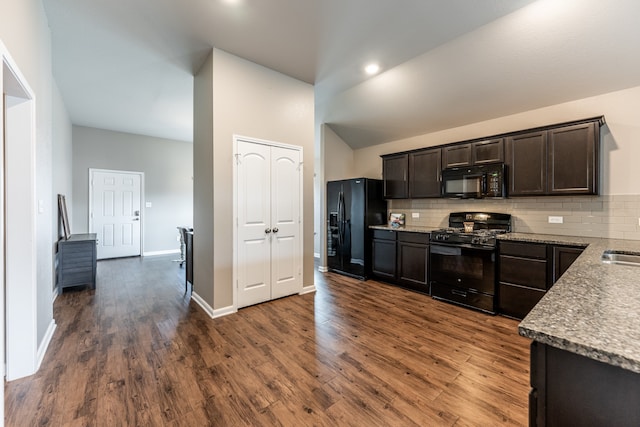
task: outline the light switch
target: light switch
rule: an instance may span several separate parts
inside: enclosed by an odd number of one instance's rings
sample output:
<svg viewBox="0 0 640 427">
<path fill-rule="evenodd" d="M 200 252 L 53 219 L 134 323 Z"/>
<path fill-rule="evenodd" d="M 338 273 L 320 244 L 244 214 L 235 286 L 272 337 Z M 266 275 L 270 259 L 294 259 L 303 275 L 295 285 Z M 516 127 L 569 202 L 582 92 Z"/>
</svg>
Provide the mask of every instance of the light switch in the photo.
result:
<svg viewBox="0 0 640 427">
<path fill-rule="evenodd" d="M 146 208 L 151 208 L 152 206 L 152 202 L 146 202 L 145 205 Z"/>
</svg>

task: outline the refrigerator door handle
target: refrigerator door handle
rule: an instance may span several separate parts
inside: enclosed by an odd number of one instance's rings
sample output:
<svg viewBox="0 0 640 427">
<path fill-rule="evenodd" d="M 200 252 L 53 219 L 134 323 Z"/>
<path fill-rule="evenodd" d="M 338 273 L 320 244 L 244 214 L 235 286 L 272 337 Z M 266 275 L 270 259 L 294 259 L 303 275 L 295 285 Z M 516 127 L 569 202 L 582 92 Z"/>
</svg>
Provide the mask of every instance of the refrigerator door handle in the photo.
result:
<svg viewBox="0 0 640 427">
<path fill-rule="evenodd" d="M 343 240 L 344 232 L 344 198 L 343 193 L 341 190 L 338 195 L 338 236 L 340 248 L 342 249 Z"/>
</svg>

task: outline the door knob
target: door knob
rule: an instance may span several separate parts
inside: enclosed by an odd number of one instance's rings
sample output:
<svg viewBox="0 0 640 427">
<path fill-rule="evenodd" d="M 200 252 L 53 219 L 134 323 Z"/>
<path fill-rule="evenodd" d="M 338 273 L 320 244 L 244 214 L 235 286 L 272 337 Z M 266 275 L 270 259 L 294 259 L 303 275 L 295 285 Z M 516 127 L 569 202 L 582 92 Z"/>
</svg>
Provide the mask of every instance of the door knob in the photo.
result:
<svg viewBox="0 0 640 427">
<path fill-rule="evenodd" d="M 276 227 L 273 228 L 273 233 L 276 233 L 280 230 Z"/>
<path fill-rule="evenodd" d="M 270 228 L 266 228 L 268 229 L 265 229 L 265 233 L 267 234 L 271 233 L 272 230 Z"/>
</svg>

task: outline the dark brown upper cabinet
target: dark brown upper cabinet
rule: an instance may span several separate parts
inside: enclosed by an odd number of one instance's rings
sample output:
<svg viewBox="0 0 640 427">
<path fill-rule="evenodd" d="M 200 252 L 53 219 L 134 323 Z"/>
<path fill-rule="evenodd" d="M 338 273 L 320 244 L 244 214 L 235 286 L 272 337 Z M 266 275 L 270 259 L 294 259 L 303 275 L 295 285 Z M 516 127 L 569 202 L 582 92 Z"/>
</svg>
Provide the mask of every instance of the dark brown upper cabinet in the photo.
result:
<svg viewBox="0 0 640 427">
<path fill-rule="evenodd" d="M 427 149 L 409 153 L 409 198 L 419 198 L 440 197 L 441 193 L 441 148 Z"/>
<path fill-rule="evenodd" d="M 549 130 L 548 147 L 548 189 L 550 194 L 598 194 L 598 160 L 596 154 L 596 147 L 600 137 L 596 137 L 596 124 L 591 122 Z"/>
<path fill-rule="evenodd" d="M 504 147 L 503 138 L 498 138 L 489 140 L 474 142 L 472 145 L 472 164 L 477 165 L 504 162 Z"/>
<path fill-rule="evenodd" d="M 539 132 L 526 133 L 506 138 L 506 160 L 505 162 L 508 166 L 509 196 L 533 196 L 546 194 L 547 184 L 547 131 L 537 131 Z"/>
<path fill-rule="evenodd" d="M 563 195 L 584 194 L 598 194 L 598 167 L 599 121 L 587 122 L 510 136 L 506 138 L 506 163 L 509 168 L 509 196 Z"/>
<path fill-rule="evenodd" d="M 468 143 L 463 143 L 447 146 L 442 149 L 442 158 L 443 168 L 458 167 L 504 162 L 504 149 L 503 138 L 493 139 Z"/>
<path fill-rule="evenodd" d="M 442 160 L 443 168 L 457 167 L 470 166 L 472 162 L 472 143 L 464 143 L 444 147 L 442 150 Z"/>
<path fill-rule="evenodd" d="M 403 154 L 383 155 L 383 186 L 384 188 L 383 195 L 385 199 L 405 199 L 409 197 L 409 183 L 408 179 L 409 171 L 409 154 Z"/>
<path fill-rule="evenodd" d="M 390 199 L 441 197 L 441 169 L 504 162 L 507 166 L 508 196 L 585 195 L 598 195 L 600 127 L 605 123 L 603 116 L 487 137 L 474 140 L 382 156 L 383 162 L 384 197 Z"/>
</svg>

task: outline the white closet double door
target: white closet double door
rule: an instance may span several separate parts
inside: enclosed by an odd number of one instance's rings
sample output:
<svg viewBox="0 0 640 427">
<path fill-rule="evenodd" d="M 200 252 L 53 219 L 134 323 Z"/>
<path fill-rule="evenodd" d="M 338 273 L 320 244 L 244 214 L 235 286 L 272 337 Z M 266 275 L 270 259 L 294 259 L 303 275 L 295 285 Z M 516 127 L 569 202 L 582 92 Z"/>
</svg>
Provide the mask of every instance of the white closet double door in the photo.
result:
<svg viewBox="0 0 640 427">
<path fill-rule="evenodd" d="M 301 148 L 274 145 L 241 139 L 236 139 L 236 168 L 236 202 L 237 224 L 235 265 L 237 284 L 237 304 L 239 308 L 301 292 L 302 288 L 302 223 Z"/>
</svg>

